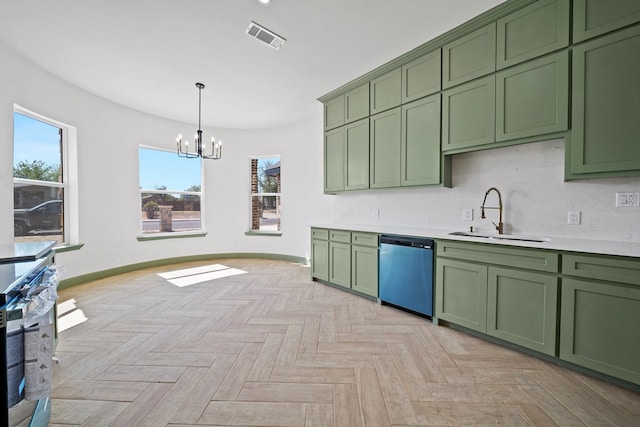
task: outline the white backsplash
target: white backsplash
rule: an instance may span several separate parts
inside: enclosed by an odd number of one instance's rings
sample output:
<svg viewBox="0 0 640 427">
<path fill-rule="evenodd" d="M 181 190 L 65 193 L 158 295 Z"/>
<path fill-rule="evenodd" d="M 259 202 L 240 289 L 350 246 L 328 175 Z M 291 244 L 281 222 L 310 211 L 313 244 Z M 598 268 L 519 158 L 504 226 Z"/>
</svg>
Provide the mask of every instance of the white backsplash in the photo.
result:
<svg viewBox="0 0 640 427">
<path fill-rule="evenodd" d="M 640 177 L 564 181 L 564 140 L 552 140 L 457 155 L 453 156 L 453 188 L 431 187 L 346 192 L 332 196 L 332 219 L 338 223 L 397 225 L 457 230 L 468 230 L 470 225 L 482 232 L 496 232 L 490 221 L 498 222 L 498 210 L 487 210 L 487 220 L 480 219 L 480 208 L 486 191 L 491 187 L 498 187 L 503 197 L 505 233 L 640 242 L 640 207 L 615 207 L 615 192 L 640 192 Z M 581 211 L 581 225 L 569 225 L 566 220 L 569 211 Z M 462 221 L 463 209 L 473 209 L 473 221 Z M 497 206 L 497 196 L 493 191 L 487 198 L 487 206 Z"/>
</svg>

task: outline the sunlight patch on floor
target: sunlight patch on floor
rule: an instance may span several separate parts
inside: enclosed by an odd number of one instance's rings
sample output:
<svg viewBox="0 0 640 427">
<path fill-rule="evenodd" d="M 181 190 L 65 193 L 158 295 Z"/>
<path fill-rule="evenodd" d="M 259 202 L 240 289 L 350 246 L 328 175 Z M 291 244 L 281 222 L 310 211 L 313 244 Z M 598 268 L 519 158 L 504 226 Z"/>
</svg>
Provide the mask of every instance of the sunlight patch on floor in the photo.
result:
<svg viewBox="0 0 640 427">
<path fill-rule="evenodd" d="M 213 264 L 211 265 L 185 269 L 175 270 L 158 274 L 158 275 L 174 285 L 180 287 L 184 287 L 211 280 L 219 279 L 247 273 L 247 271 L 229 267 L 221 264 Z"/>
<path fill-rule="evenodd" d="M 85 315 L 81 309 L 75 309 L 66 314 L 58 317 L 57 322 L 57 328 L 58 332 L 64 331 L 87 321 L 88 319 Z"/>
</svg>

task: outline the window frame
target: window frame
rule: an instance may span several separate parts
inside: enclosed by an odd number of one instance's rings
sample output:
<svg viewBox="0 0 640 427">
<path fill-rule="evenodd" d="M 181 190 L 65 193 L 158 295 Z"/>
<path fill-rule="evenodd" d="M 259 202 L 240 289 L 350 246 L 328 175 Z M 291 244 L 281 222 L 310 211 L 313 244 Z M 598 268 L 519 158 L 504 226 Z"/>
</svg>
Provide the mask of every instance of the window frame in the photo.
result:
<svg viewBox="0 0 640 427">
<path fill-rule="evenodd" d="M 136 240 L 141 241 L 173 238 L 196 237 L 206 236 L 204 208 L 205 210 L 204 171 L 204 165 L 201 158 L 195 159 L 182 159 L 175 154 L 175 150 L 143 144 L 138 144 L 138 185 L 139 191 L 137 203 L 141 205 L 143 194 L 147 194 L 188 195 L 192 195 L 199 196 L 200 204 L 200 229 L 195 230 L 191 230 L 164 232 L 144 232 L 142 218 L 139 219 L 139 234 Z M 159 151 L 175 155 L 177 160 L 193 162 L 195 160 L 200 162 L 200 191 L 173 190 L 169 189 L 164 190 L 152 189 L 146 189 L 140 186 L 140 180 L 142 171 L 140 166 L 140 149 L 152 150 Z"/>
<path fill-rule="evenodd" d="M 15 190 L 15 184 L 32 185 L 55 188 L 62 188 L 63 192 L 63 224 L 62 242 L 58 242 L 55 248 L 75 246 L 79 244 L 77 215 L 78 207 L 77 194 L 74 190 L 77 186 L 77 128 L 35 112 L 19 105 L 13 104 L 13 114 L 17 113 L 33 120 L 39 121 L 60 129 L 60 163 L 62 182 L 45 181 L 13 177 L 12 171 L 12 183 Z M 15 153 L 15 115 L 14 117 L 13 132 L 12 153 Z M 16 237 L 14 231 L 14 242 Z"/>
<path fill-rule="evenodd" d="M 249 204 L 248 229 L 245 234 L 248 235 L 273 236 L 281 236 L 282 234 L 281 216 L 282 212 L 281 208 L 282 204 L 282 190 L 281 186 L 282 182 L 280 174 L 279 184 L 280 192 L 253 192 L 252 185 L 253 174 L 252 165 L 252 160 L 257 160 L 277 157 L 281 165 L 282 156 L 279 154 L 274 154 L 272 155 L 257 155 L 249 156 Z M 275 230 L 267 230 L 253 229 L 253 197 L 267 197 L 269 196 L 275 196 L 278 214 L 278 228 Z"/>
</svg>

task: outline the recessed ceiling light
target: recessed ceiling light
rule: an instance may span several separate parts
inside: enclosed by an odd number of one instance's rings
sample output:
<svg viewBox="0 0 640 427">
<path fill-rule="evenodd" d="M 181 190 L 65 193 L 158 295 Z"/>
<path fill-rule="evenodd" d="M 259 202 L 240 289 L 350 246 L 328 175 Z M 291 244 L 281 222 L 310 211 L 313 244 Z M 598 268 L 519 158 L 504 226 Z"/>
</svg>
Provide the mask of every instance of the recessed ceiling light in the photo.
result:
<svg viewBox="0 0 640 427">
<path fill-rule="evenodd" d="M 267 4 L 270 3 L 270 0 L 259 0 L 259 2 L 263 4 Z"/>
</svg>

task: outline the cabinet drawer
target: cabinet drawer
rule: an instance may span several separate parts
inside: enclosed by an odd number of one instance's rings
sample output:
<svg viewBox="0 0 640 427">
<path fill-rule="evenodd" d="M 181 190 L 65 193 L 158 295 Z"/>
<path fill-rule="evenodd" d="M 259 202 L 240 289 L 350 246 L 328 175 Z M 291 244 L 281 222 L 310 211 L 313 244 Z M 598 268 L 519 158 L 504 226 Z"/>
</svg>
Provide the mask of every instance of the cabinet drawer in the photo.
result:
<svg viewBox="0 0 640 427">
<path fill-rule="evenodd" d="M 556 253 L 540 250 L 501 246 L 488 244 L 480 244 L 466 243 L 443 241 L 439 241 L 437 247 L 437 257 L 455 258 L 467 261 L 472 261 L 498 265 L 507 265 L 511 267 L 556 273 L 558 272 L 559 262 L 559 255 Z"/>
<path fill-rule="evenodd" d="M 364 246 L 377 247 L 378 245 L 378 236 L 377 234 L 358 232 L 352 232 L 351 239 L 351 243 Z"/>
<path fill-rule="evenodd" d="M 637 259 L 601 256 L 596 256 L 569 254 L 563 254 L 562 261 L 562 272 L 566 275 L 616 282 L 635 285 L 640 285 L 640 260 Z"/>
<path fill-rule="evenodd" d="M 350 231 L 338 230 L 330 230 L 329 233 L 329 240 L 333 241 L 334 242 L 351 243 L 351 233 Z"/>
<path fill-rule="evenodd" d="M 314 239 L 324 240 L 328 240 L 329 236 L 329 230 L 325 229 L 313 228 L 311 230 L 311 238 Z"/>
</svg>

